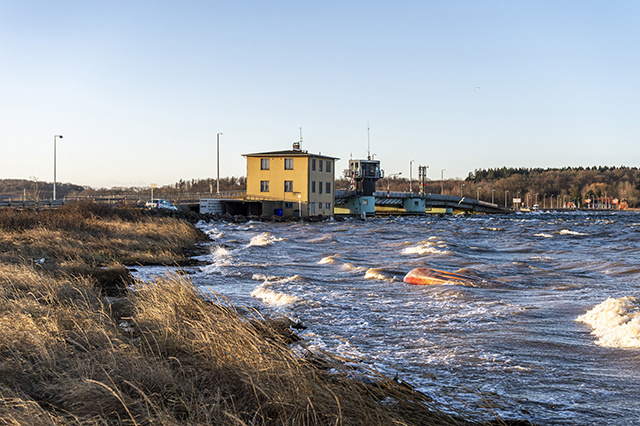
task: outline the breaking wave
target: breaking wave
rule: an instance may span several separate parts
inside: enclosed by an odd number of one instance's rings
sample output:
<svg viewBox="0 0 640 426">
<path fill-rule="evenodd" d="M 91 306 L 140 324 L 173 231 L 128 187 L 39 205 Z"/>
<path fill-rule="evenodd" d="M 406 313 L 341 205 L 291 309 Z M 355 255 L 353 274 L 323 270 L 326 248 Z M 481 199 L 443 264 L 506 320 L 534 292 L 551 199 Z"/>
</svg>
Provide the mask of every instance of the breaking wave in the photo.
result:
<svg viewBox="0 0 640 426">
<path fill-rule="evenodd" d="M 283 238 L 278 238 L 268 232 L 261 233 L 263 234 L 252 237 L 249 244 L 251 246 L 266 246 L 271 244 L 275 242 L 283 241 Z"/>
<path fill-rule="evenodd" d="M 340 257 L 340 255 L 338 254 L 334 254 L 336 255 L 327 256 L 318 261 L 318 264 L 335 264 L 336 262 L 336 258 Z"/>
<path fill-rule="evenodd" d="M 387 275 L 383 269 L 379 268 L 371 268 L 366 271 L 364 278 L 367 279 L 371 279 L 392 282 L 397 280 L 396 276 L 391 276 Z"/>
<path fill-rule="evenodd" d="M 617 299 L 610 298 L 578 317 L 576 321 L 585 323 L 593 329 L 592 334 L 599 338 L 595 343 L 603 347 L 620 348 L 640 348 L 640 306 L 636 301 L 636 297 L 624 297 Z"/>
<path fill-rule="evenodd" d="M 558 234 L 563 235 L 568 235 L 585 236 L 589 234 L 581 233 L 576 231 L 572 231 L 567 229 L 563 229 L 559 231 Z"/>
</svg>

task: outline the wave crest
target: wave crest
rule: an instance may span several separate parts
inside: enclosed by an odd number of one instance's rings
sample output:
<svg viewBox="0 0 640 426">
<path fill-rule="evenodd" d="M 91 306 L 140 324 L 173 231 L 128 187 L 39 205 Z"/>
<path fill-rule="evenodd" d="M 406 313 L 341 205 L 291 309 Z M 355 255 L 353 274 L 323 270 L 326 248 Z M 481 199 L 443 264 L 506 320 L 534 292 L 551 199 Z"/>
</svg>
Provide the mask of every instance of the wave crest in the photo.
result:
<svg viewBox="0 0 640 426">
<path fill-rule="evenodd" d="M 624 297 L 617 299 L 610 298 L 578 317 L 576 321 L 585 323 L 593 329 L 592 334 L 599 338 L 596 344 L 604 347 L 619 348 L 640 348 L 640 307 L 636 301 L 636 297 Z"/>
</svg>

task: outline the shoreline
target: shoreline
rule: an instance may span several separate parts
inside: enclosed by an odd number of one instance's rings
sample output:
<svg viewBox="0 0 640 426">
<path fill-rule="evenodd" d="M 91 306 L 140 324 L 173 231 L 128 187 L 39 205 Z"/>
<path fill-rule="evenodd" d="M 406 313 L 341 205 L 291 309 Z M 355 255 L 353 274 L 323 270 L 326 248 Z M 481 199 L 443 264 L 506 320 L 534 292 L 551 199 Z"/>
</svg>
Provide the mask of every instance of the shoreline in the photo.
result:
<svg viewBox="0 0 640 426">
<path fill-rule="evenodd" d="M 283 318 L 241 310 L 220 296 L 217 301 L 208 301 L 185 275 L 173 274 L 146 283 L 133 281 L 124 265 L 187 264 L 191 255 L 206 252 L 204 234 L 186 220 L 90 204 L 80 204 L 47 212 L 20 212 L 0 210 L 1 250 L 0 263 L 0 352 L 4 357 L 0 367 L 0 398 L 4 418 L 16 424 L 32 424 L 31 418 L 49 419 L 50 424 L 181 424 L 262 425 L 309 424 L 399 425 L 428 424 L 440 425 L 530 424 L 522 421 L 504 422 L 485 412 L 467 419 L 437 404 L 405 382 L 385 376 L 357 362 L 304 348 L 293 350 L 290 341 L 300 339 L 291 328 L 299 326 Z"/>
</svg>

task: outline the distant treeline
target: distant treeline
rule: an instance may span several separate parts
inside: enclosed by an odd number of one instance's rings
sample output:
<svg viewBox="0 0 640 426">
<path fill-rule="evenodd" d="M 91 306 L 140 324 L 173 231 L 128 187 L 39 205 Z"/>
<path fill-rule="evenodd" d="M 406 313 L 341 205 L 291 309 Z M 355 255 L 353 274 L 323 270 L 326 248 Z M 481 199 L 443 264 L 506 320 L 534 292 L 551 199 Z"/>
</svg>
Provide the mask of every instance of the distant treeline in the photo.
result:
<svg viewBox="0 0 640 426">
<path fill-rule="evenodd" d="M 519 195 L 523 197 L 533 197 L 537 195 L 538 201 L 553 198 L 582 203 L 586 199 L 608 197 L 626 201 L 631 207 L 638 207 L 640 200 L 640 170 L 636 167 L 615 167 L 599 166 L 597 167 L 569 167 L 558 169 L 550 169 L 506 168 L 482 170 L 476 170 L 468 175 L 464 183 L 471 188 L 476 187 L 481 187 L 486 190 L 495 190 L 498 196 L 505 191 L 512 197 Z"/>
<path fill-rule="evenodd" d="M 530 206 L 536 203 L 548 206 L 553 202 L 554 206 L 571 202 L 582 205 L 584 200 L 605 197 L 618 199 L 627 202 L 630 207 L 640 207 L 640 170 L 636 167 L 567 167 L 559 169 L 519 168 L 478 169 L 470 173 L 466 179 L 429 180 L 425 183 L 424 192 L 468 197 L 503 205 L 512 205 L 514 198 L 520 198 L 523 205 Z M 34 180 L 0 179 L 0 196 L 26 196 L 30 199 L 51 198 L 53 184 Z M 181 180 L 175 183 L 157 188 L 155 194 L 159 197 L 184 193 L 216 193 L 218 181 L 214 178 L 201 179 Z M 76 196 L 104 194 L 132 194 L 149 192 L 149 187 L 132 187 L 92 188 L 66 183 L 57 185 L 56 189 L 58 198 Z M 405 177 L 395 176 L 378 180 L 376 185 L 377 191 L 420 191 L 420 184 L 415 178 L 411 181 Z M 221 192 L 246 190 L 246 176 L 232 177 L 220 178 L 219 187 Z M 343 178 L 336 178 L 335 189 L 348 189 L 349 181 Z"/>
<path fill-rule="evenodd" d="M 0 179 L 0 197 L 25 197 L 30 200 L 37 199 L 48 199 L 52 197 L 53 189 L 53 184 L 39 181 L 36 177 L 31 180 L 19 179 Z M 67 183 L 56 183 L 56 197 L 60 199 L 70 197 L 111 194 L 112 195 L 137 194 L 150 192 L 150 187 L 122 187 L 118 186 L 110 188 L 95 188 Z M 162 186 L 155 190 L 158 196 L 182 193 L 208 193 L 217 191 L 217 180 L 213 178 L 202 179 L 181 180 L 173 184 Z M 232 191 L 241 191 L 246 189 L 246 177 L 228 177 L 220 178 L 219 185 L 221 192 Z"/>
</svg>

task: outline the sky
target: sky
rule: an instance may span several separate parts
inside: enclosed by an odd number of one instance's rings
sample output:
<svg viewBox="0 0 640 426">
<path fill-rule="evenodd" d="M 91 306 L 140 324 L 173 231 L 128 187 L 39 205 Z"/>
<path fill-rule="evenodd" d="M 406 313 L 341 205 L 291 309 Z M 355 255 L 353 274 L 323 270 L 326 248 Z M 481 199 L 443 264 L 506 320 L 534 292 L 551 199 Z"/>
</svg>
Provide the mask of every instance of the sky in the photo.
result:
<svg viewBox="0 0 640 426">
<path fill-rule="evenodd" d="M 220 134 L 220 177 L 246 175 L 246 163 L 241 154 L 288 149 L 303 136 L 302 149 L 339 158 L 336 177 L 347 167 L 349 157 L 366 159 L 368 146 L 387 174 L 399 173 L 416 178 L 418 165 L 427 165 L 429 179 L 463 178 L 476 169 L 515 167 L 640 166 L 640 1 L 547 1 L 543 0 L 467 1 L 301 1 L 163 1 L 70 1 L 0 0 L 0 177 L 53 182 L 54 135 L 64 136 L 56 142 L 57 181 L 97 187 L 167 185 L 182 180 L 216 178 L 216 135 Z"/>
</svg>

